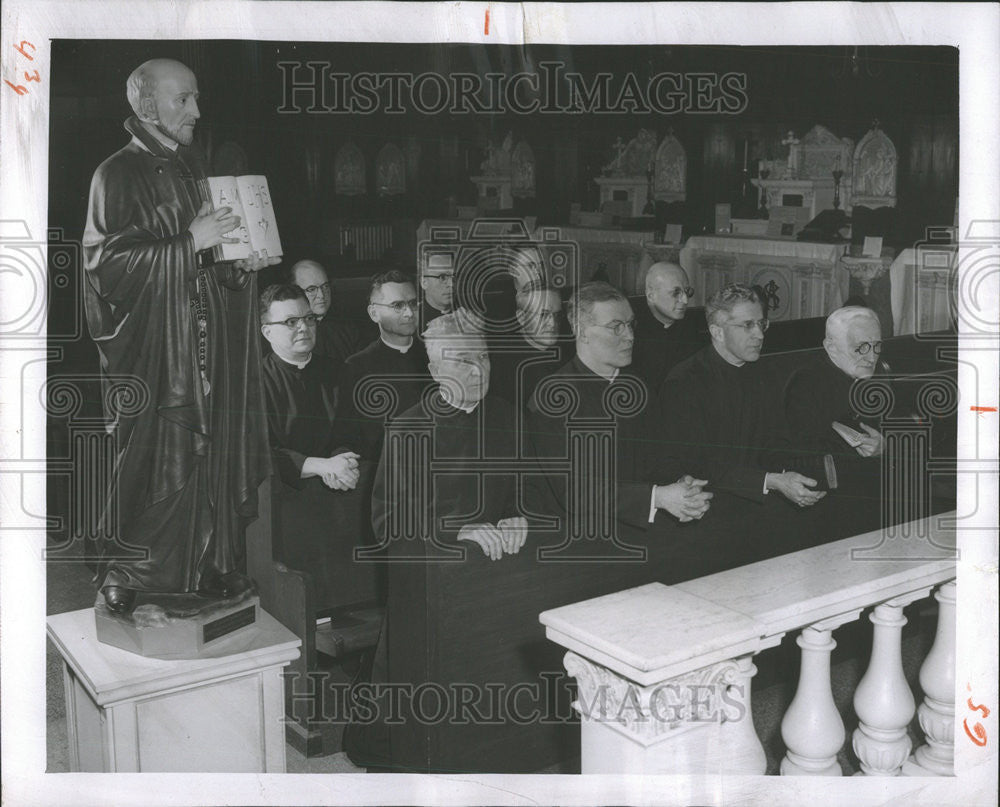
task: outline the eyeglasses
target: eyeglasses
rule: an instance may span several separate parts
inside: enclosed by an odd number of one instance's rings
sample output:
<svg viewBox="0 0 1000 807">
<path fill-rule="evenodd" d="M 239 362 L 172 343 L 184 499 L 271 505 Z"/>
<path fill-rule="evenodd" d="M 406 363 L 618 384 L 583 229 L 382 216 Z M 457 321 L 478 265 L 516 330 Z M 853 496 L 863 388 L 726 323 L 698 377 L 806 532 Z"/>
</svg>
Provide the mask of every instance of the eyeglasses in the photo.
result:
<svg viewBox="0 0 1000 807">
<path fill-rule="evenodd" d="M 291 330 L 296 329 L 300 323 L 304 323 L 308 327 L 316 327 L 319 318 L 314 314 L 311 313 L 306 315 L 297 317 L 290 317 L 282 321 L 264 322 L 265 325 L 281 325 Z"/>
<path fill-rule="evenodd" d="M 314 285 L 304 288 L 303 290 L 306 295 L 310 297 L 314 296 L 321 291 L 324 295 L 329 292 L 331 288 L 330 282 L 327 282 L 320 285 Z"/>
<path fill-rule="evenodd" d="M 693 298 L 695 291 L 694 287 L 676 287 L 668 293 L 673 299 L 678 299 L 683 295 L 688 298 Z"/>
<path fill-rule="evenodd" d="M 724 324 L 728 326 L 742 328 L 747 334 L 752 333 L 754 327 L 758 327 L 762 333 L 766 332 L 769 327 L 769 320 L 765 318 L 758 320 L 748 320 L 744 322 L 726 323 Z"/>
<path fill-rule="evenodd" d="M 636 320 L 634 318 L 625 322 L 618 320 L 614 320 L 606 324 L 594 323 L 593 324 L 612 331 L 616 337 L 620 337 L 625 333 L 626 329 L 634 334 Z"/>
<path fill-rule="evenodd" d="M 862 356 L 866 355 L 870 352 L 874 352 L 875 355 L 880 355 L 883 343 L 880 341 L 872 343 L 866 342 L 861 343 L 855 348 L 855 352 Z"/>
<path fill-rule="evenodd" d="M 454 280 L 454 273 L 443 273 L 436 275 L 428 274 L 423 276 L 429 278 L 434 279 L 443 284 L 452 284 Z"/>
<path fill-rule="evenodd" d="M 401 300 L 390 303 L 381 303 L 373 302 L 372 305 L 391 308 L 395 314 L 402 314 L 407 310 L 414 311 L 418 309 L 419 305 L 418 300 L 414 298 L 414 299 Z"/>
</svg>

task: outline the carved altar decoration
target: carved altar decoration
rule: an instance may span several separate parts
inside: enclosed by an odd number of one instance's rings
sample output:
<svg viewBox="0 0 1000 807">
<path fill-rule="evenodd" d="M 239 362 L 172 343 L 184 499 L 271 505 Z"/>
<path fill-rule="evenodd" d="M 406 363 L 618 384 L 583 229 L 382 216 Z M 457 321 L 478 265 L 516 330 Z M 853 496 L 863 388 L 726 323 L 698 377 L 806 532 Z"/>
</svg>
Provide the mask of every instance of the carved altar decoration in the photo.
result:
<svg viewBox="0 0 1000 807">
<path fill-rule="evenodd" d="M 779 206 L 802 207 L 808 210 L 810 220 L 823 210 L 832 209 L 835 192 L 834 170 L 843 171 L 839 184 L 839 194 L 842 209 L 849 213 L 852 193 L 852 155 L 855 147 L 851 138 L 839 138 L 823 126 L 817 125 L 799 140 L 790 131 L 781 142 L 789 146 L 789 153 L 786 159 L 759 161 L 759 179 L 751 181 L 764 192 L 766 207 L 770 208 Z"/>
<path fill-rule="evenodd" d="M 661 143 L 656 153 L 654 175 L 654 199 L 667 202 L 686 201 L 686 152 L 680 142 L 670 130 Z"/>
<path fill-rule="evenodd" d="M 528 143 L 522 139 L 515 148 L 511 160 L 512 173 L 511 182 L 511 190 L 512 196 L 520 198 L 534 198 L 535 194 L 536 164 L 533 151 Z"/>
<path fill-rule="evenodd" d="M 650 192 L 650 175 L 653 171 L 657 147 L 655 132 L 642 128 L 636 137 L 625 145 L 619 136 L 614 145 L 614 158 L 602 168 L 602 175 L 594 179 L 600 187 L 600 207 L 602 211 L 609 210 L 622 216 L 641 217 L 646 207 Z"/>
<path fill-rule="evenodd" d="M 335 193 L 349 196 L 364 195 L 366 191 L 365 159 L 360 149 L 353 142 L 348 142 L 341 147 L 336 154 L 334 163 L 335 177 Z"/>
<path fill-rule="evenodd" d="M 870 131 L 862 138 L 854 152 L 853 163 L 854 188 L 852 198 L 852 204 L 874 207 L 896 206 L 897 153 L 892 141 L 880 130 L 877 120 Z"/>
<path fill-rule="evenodd" d="M 382 196 L 391 196 L 406 193 L 406 178 L 405 161 L 402 151 L 394 143 L 387 143 L 380 151 L 376 158 L 376 171 L 377 195 Z"/>
<path fill-rule="evenodd" d="M 490 139 L 486 142 L 486 158 L 480 165 L 480 174 L 470 178 L 478 187 L 478 207 L 483 210 L 508 209 L 513 206 L 512 185 L 512 134 L 508 133 L 499 149 Z"/>
</svg>

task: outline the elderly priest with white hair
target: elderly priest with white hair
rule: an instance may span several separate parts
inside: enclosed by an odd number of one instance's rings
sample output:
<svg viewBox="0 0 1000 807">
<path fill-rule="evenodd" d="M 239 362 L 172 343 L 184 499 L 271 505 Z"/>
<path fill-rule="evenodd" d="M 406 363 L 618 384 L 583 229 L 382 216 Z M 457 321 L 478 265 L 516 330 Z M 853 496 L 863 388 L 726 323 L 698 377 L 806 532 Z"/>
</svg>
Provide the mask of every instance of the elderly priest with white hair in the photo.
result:
<svg viewBox="0 0 1000 807">
<path fill-rule="evenodd" d="M 881 325 L 877 314 L 868 307 L 848 306 L 834 311 L 827 319 L 822 353 L 792 374 L 784 388 L 784 408 L 788 435 L 796 453 L 813 456 L 831 454 L 836 465 L 838 487 L 819 510 L 825 516 L 817 520 L 840 536 L 878 529 L 879 523 L 881 457 L 884 450 L 884 441 L 875 419 L 865 417 L 852 406 L 852 389 L 869 379 L 884 372 L 885 367 L 880 360 L 882 345 Z"/>
</svg>

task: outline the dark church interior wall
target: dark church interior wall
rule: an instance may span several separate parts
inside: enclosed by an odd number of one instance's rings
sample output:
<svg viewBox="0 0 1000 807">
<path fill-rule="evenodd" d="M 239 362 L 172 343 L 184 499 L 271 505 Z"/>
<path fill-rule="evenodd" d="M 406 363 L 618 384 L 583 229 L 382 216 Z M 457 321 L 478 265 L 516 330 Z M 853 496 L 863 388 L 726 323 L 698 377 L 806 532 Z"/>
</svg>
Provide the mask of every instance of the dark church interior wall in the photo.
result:
<svg viewBox="0 0 1000 807">
<path fill-rule="evenodd" d="M 514 214 L 537 216 L 539 224 L 567 224 L 572 203 L 596 210 L 599 192 L 593 180 L 613 156 L 611 145 L 619 136 L 627 143 L 642 127 L 655 130 L 658 141 L 671 130 L 684 143 L 688 160 L 687 201 L 670 216 L 682 218 L 686 236 L 711 230 L 716 202 L 733 202 L 735 215 L 753 215 L 757 189 L 741 196 L 744 144 L 753 177 L 757 159 L 781 159 L 788 149 L 780 143 L 790 129 L 800 138 L 817 123 L 857 143 L 876 119 L 896 146 L 899 160 L 897 244 L 918 241 L 926 226 L 951 224 L 958 190 L 958 51 L 952 48 L 742 47 L 501 46 L 254 42 L 53 41 L 50 111 L 49 236 L 72 244 L 82 236 L 90 178 L 98 164 L 128 141 L 121 124 L 129 114 L 124 83 L 135 66 L 152 57 L 180 58 L 198 74 L 202 115 L 196 137 L 210 155 L 223 143 L 234 140 L 246 151 L 248 171 L 268 176 L 288 265 L 306 255 L 324 260 L 334 277 L 347 278 L 372 272 L 337 255 L 336 231 L 340 223 L 373 220 L 393 222 L 397 247 L 386 261 L 412 271 L 415 264 L 415 229 L 422 219 L 446 217 L 453 205 L 474 205 L 477 188 L 468 179 L 484 160 L 487 139 L 499 144 L 508 132 L 530 143 L 536 158 L 536 198 L 515 201 Z M 618 88 L 624 75 L 635 74 L 641 86 L 658 73 L 739 73 L 747 76 L 748 107 L 741 114 L 569 113 L 347 114 L 280 112 L 287 78 L 277 63 L 329 62 L 336 72 L 516 73 L 537 71 L 543 62 L 558 62 L 587 77 L 607 71 Z M 85 334 L 81 306 L 79 253 L 70 245 L 68 265 L 50 265 L 49 318 L 54 354 L 49 376 L 98 372 L 97 353 Z M 408 169 L 406 194 L 380 199 L 374 188 L 374 159 L 388 141 L 417 156 Z M 359 146 L 367 159 L 368 194 L 344 198 L 334 193 L 333 164 L 335 152 L 349 140 Z M 100 385 L 93 379 L 81 383 L 85 395 L 76 417 L 100 417 Z M 67 455 L 65 418 L 50 424 L 50 458 Z M 50 513 L 59 513 L 67 482 L 54 477 L 50 486 Z M 668 217 L 662 202 L 656 211 L 662 225 Z"/>
</svg>

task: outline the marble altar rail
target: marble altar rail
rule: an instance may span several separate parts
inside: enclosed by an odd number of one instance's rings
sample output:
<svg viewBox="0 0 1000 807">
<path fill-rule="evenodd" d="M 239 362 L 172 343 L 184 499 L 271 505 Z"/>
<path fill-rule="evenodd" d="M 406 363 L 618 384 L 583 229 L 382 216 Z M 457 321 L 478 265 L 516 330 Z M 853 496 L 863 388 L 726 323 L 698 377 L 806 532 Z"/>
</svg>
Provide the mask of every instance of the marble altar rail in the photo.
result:
<svg viewBox="0 0 1000 807">
<path fill-rule="evenodd" d="M 563 665 L 577 681 L 578 697 L 574 706 L 581 715 L 581 767 L 583 773 L 764 774 L 766 756 L 753 726 L 750 704 L 754 655 L 777 645 L 788 631 L 797 631 L 802 664 L 796 694 L 782 720 L 781 733 L 787 750 L 781 765 L 781 775 L 842 775 L 835 758 L 845 739 L 844 723 L 834 704 L 829 678 L 834 631 L 872 607 L 873 641 L 868 669 L 855 690 L 854 705 L 859 724 L 853 735 L 853 748 L 866 775 L 951 775 L 953 759 L 955 636 L 955 533 L 949 513 L 898 526 L 894 532 L 872 532 L 672 586 L 654 583 L 542 612 L 547 638 L 567 649 Z M 935 641 L 919 672 L 925 698 L 918 708 L 903 675 L 900 648 L 905 606 L 929 596 L 932 590 L 939 607 Z M 916 711 L 927 741 L 912 754 L 907 728 Z"/>
</svg>

